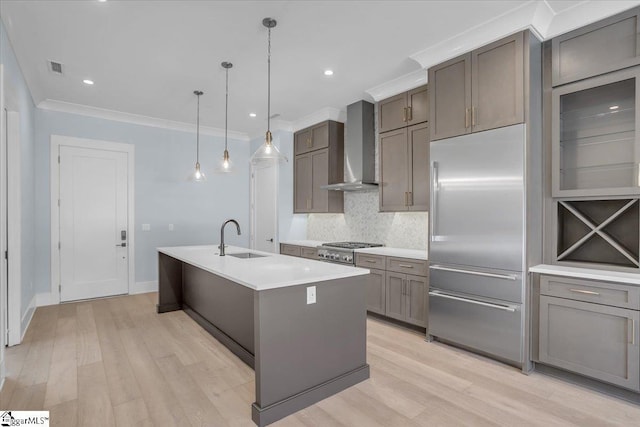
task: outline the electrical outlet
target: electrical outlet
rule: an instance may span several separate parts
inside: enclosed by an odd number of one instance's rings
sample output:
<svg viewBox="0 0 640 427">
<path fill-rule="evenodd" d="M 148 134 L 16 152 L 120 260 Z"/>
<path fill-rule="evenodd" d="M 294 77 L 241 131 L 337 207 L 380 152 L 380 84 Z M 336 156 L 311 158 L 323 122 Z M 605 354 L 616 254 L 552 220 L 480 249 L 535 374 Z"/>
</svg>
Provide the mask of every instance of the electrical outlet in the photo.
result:
<svg viewBox="0 0 640 427">
<path fill-rule="evenodd" d="M 306 288 L 307 292 L 307 304 L 315 304 L 316 302 L 316 286 L 311 286 Z"/>
<path fill-rule="evenodd" d="M 142 231 L 150 231 L 151 227 L 151 225 L 149 224 L 142 224 Z"/>
<path fill-rule="evenodd" d="M 170 231 L 174 231 L 174 224 L 169 224 L 168 226 L 168 230 Z"/>
</svg>

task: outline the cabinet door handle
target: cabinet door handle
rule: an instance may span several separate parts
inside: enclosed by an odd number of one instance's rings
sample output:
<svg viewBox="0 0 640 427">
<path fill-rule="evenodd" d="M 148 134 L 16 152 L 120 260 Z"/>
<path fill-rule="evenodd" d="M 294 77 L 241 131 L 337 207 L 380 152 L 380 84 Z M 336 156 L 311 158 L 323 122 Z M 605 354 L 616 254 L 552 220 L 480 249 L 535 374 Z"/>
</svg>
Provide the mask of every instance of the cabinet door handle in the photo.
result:
<svg viewBox="0 0 640 427">
<path fill-rule="evenodd" d="M 469 128 L 469 120 L 470 110 L 471 109 L 467 108 L 465 110 L 465 128 Z"/>
<path fill-rule="evenodd" d="M 582 294 L 593 295 L 599 296 L 600 294 L 600 293 L 592 291 L 577 289 L 570 289 L 571 292 L 580 293 Z"/>
<path fill-rule="evenodd" d="M 407 109 L 405 106 L 403 109 L 403 122 L 407 122 Z"/>
<path fill-rule="evenodd" d="M 408 192 L 403 193 L 405 194 L 405 204 L 403 205 L 408 206 Z"/>
<path fill-rule="evenodd" d="M 308 211 L 309 210 L 311 209 L 311 199 L 307 199 L 306 203 Z"/>
<path fill-rule="evenodd" d="M 404 278 L 402 281 L 402 295 L 406 295 L 406 281 Z"/>
<path fill-rule="evenodd" d="M 409 206 L 413 206 L 414 202 L 413 204 L 413 194 L 412 192 L 408 192 L 409 196 Z"/>
<path fill-rule="evenodd" d="M 631 345 L 635 345 L 635 322 L 633 319 L 629 318 L 628 320 L 631 324 Z"/>
<path fill-rule="evenodd" d="M 477 124 L 477 110 L 475 106 L 471 109 L 472 126 L 476 126 Z"/>
<path fill-rule="evenodd" d="M 412 108 L 410 105 L 408 108 L 407 106 L 408 115 L 407 122 L 413 121 L 412 120 Z"/>
<path fill-rule="evenodd" d="M 308 148 L 312 148 L 313 144 L 312 145 L 312 141 L 309 137 L 307 140 L 307 146 Z"/>
</svg>

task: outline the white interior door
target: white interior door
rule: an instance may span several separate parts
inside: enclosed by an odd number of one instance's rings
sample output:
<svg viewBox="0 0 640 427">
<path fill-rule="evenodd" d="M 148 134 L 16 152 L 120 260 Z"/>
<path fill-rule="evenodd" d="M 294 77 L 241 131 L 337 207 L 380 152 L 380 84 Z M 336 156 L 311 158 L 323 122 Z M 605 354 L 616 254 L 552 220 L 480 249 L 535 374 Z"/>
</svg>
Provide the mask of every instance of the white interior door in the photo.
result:
<svg viewBox="0 0 640 427">
<path fill-rule="evenodd" d="M 267 167 L 252 168 L 252 224 L 253 228 L 252 233 L 252 248 L 258 250 L 267 252 L 278 253 L 278 247 L 277 210 L 278 198 L 278 165 L 274 164 Z"/>
<path fill-rule="evenodd" d="M 60 301 L 68 301 L 122 294 L 128 293 L 129 257 L 127 213 L 128 213 L 128 154 L 123 152 L 65 146 L 60 146 L 60 199 L 59 203 L 60 241 Z"/>
</svg>

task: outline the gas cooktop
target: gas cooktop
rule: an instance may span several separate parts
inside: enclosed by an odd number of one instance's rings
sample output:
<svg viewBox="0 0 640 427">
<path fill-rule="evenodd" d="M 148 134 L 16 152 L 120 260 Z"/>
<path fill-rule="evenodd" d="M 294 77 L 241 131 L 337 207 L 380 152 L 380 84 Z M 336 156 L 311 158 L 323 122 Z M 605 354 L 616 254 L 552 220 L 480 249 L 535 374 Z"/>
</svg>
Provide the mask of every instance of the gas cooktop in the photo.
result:
<svg viewBox="0 0 640 427">
<path fill-rule="evenodd" d="M 345 249 L 358 249 L 376 247 L 380 247 L 384 245 L 375 243 L 351 242 L 333 242 L 331 243 L 325 243 L 321 246 L 327 247 L 331 247 Z"/>
</svg>

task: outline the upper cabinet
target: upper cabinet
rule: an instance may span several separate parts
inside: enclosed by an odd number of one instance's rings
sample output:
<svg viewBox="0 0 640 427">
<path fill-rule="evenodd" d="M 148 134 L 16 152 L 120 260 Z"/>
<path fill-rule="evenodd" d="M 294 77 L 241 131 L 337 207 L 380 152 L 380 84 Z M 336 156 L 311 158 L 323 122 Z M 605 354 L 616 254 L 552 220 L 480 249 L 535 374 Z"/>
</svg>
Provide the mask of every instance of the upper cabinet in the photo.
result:
<svg viewBox="0 0 640 427">
<path fill-rule="evenodd" d="M 429 203 L 429 146 L 428 127 L 427 123 L 417 125 L 381 134 L 380 139 L 380 179 L 379 190 L 380 211 L 384 212 L 411 211 L 427 211 Z"/>
<path fill-rule="evenodd" d="M 378 107 L 378 128 L 380 133 L 389 131 L 416 124 L 422 123 L 427 121 L 429 116 L 428 101 L 428 91 L 426 85 L 386 99 L 379 102 Z"/>
<path fill-rule="evenodd" d="M 552 76 L 552 86 L 557 86 L 616 70 L 640 64 L 640 29 L 638 20 L 640 12 L 640 8 L 635 8 L 612 17 L 554 38 L 552 42 L 553 57 Z"/>
<path fill-rule="evenodd" d="M 295 149 L 294 174 L 294 213 L 338 213 L 343 212 L 343 192 L 327 190 L 320 188 L 325 185 L 342 182 L 344 175 L 344 124 L 333 121 L 327 121 L 295 133 L 294 137 Z"/>
<path fill-rule="evenodd" d="M 520 32 L 433 67 L 429 69 L 430 104 L 430 140 L 436 140 L 515 124 L 524 122 L 524 33 Z"/>
<path fill-rule="evenodd" d="M 294 137 L 295 151 L 295 155 L 302 154 L 319 149 L 328 147 L 331 139 L 335 140 L 338 127 L 344 129 L 342 123 L 331 121 L 327 121 L 296 132 Z"/>
<path fill-rule="evenodd" d="M 429 134 L 427 122 L 429 111 L 429 93 L 428 86 L 423 86 L 381 101 L 378 105 L 379 135 L 379 200 L 380 212 L 415 211 L 427 211 L 429 198 Z"/>
</svg>

